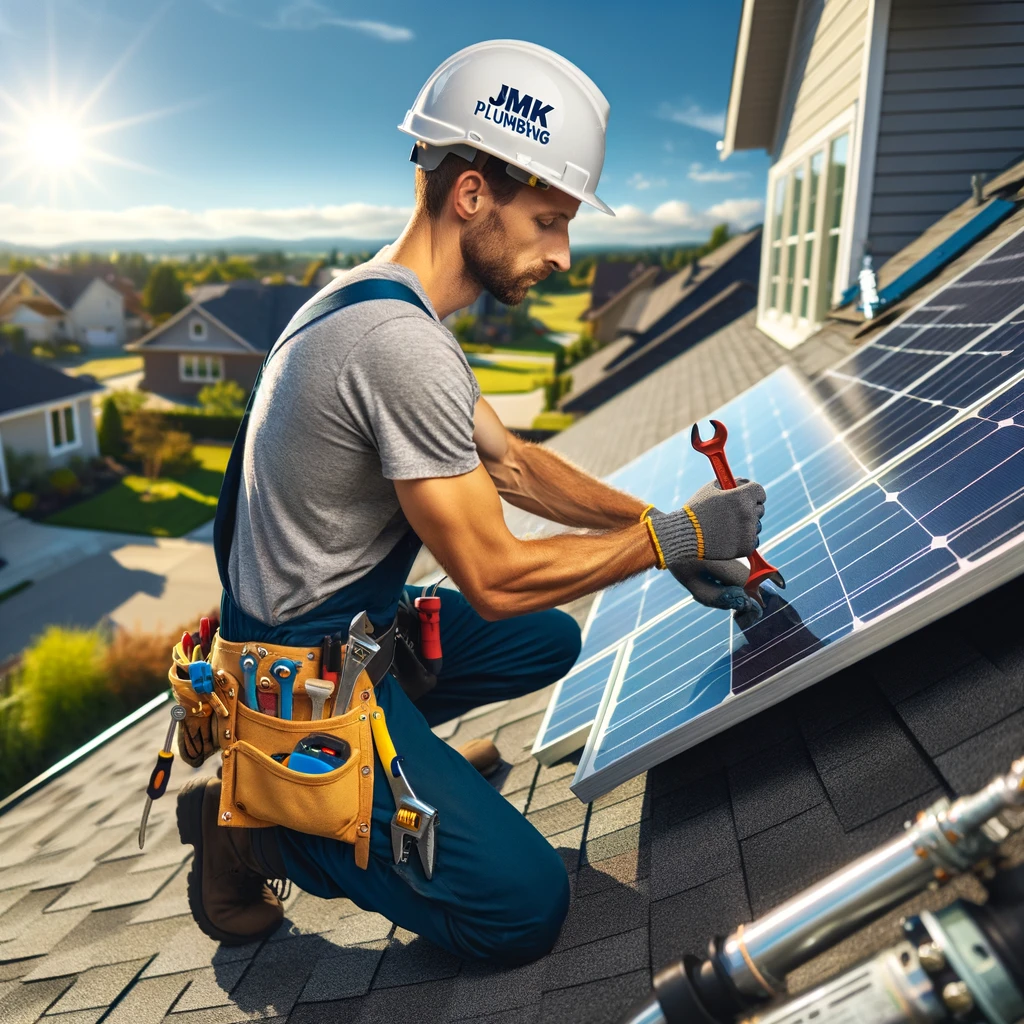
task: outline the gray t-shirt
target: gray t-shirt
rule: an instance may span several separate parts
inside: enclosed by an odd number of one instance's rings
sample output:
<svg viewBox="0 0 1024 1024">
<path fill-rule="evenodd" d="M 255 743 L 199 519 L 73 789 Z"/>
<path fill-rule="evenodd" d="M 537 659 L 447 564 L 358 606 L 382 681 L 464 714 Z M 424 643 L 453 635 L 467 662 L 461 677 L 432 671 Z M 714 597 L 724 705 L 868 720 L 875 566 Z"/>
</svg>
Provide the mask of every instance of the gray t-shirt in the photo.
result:
<svg viewBox="0 0 1024 1024">
<path fill-rule="evenodd" d="M 441 325 L 415 273 L 381 258 L 382 254 L 326 287 L 317 297 L 364 278 L 383 277 L 408 285 L 420 296 L 432 315 L 400 300 L 372 300 L 348 307 L 307 327 L 270 359 L 251 412 L 229 569 L 232 590 L 242 610 L 267 624 L 279 624 L 305 612 L 363 575 L 386 556 L 409 527 L 394 491 L 393 480 L 456 476 L 467 473 L 480 463 L 472 438 L 474 411 L 481 390 L 454 336 Z"/>
</svg>

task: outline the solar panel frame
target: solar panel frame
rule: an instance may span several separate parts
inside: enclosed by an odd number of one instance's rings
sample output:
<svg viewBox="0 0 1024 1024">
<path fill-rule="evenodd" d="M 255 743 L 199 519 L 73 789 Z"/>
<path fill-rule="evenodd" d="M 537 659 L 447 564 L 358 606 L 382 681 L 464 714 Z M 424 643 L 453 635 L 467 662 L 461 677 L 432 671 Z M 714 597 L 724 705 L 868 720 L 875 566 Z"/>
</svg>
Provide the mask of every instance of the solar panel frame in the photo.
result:
<svg viewBox="0 0 1024 1024">
<path fill-rule="evenodd" d="M 670 733 L 659 735 L 656 759 L 627 757 L 623 763 L 600 770 L 594 767 L 609 712 L 619 699 L 638 637 L 650 633 L 660 621 L 679 613 L 686 599 L 625 639 L 619 668 L 603 697 L 572 788 L 582 800 L 590 800 L 655 763 L 750 715 L 929 622 L 1018 574 L 1024 567 L 1024 551 L 1017 537 L 998 549 L 1005 555 L 1001 565 L 992 566 L 990 554 L 971 564 L 959 558 L 952 564 L 935 550 L 927 558 L 944 565 L 936 569 L 936 581 L 910 603 L 889 601 L 890 607 L 861 606 L 867 615 L 854 615 L 854 627 L 840 645 L 827 645 L 773 674 L 771 686 L 761 687 L 758 680 L 743 688 L 742 714 L 735 707 L 738 697 L 733 693 L 718 706 L 687 724 L 685 741 Z M 989 391 L 976 387 L 954 415 L 932 425 L 902 449 L 883 452 L 864 479 L 817 510 L 808 519 L 773 537 L 764 550 L 772 550 L 810 522 L 819 522 L 853 494 L 868 493 L 872 483 L 894 475 L 941 437 L 951 436 L 970 419 L 994 404 L 996 394 L 1004 398 L 1024 377 L 1024 305 L 1019 295 L 1002 297 L 998 320 L 976 325 L 941 324 L 950 328 L 945 344 L 949 355 L 932 359 L 921 374 L 908 376 L 899 369 L 906 363 L 890 362 L 889 369 L 898 371 L 885 381 L 902 385 L 882 407 L 936 379 L 949 366 L 962 375 L 965 356 L 986 353 L 979 343 L 1000 333 L 1022 339 L 1010 376 L 989 377 L 993 386 Z M 1024 258 L 1024 252 L 996 255 L 1024 237 L 1024 228 L 1014 233 L 925 301 L 907 311 L 876 342 L 901 329 L 908 335 L 900 346 L 885 346 L 889 354 L 868 353 L 868 345 L 822 376 L 842 379 L 844 366 L 852 365 L 855 358 L 871 359 L 873 367 L 893 359 L 893 350 L 909 355 L 909 342 L 923 333 L 915 328 L 939 325 L 943 315 L 958 308 L 934 304 L 962 281 L 971 286 L 971 278 L 992 262 Z M 920 597 L 933 591 L 943 591 L 943 598 L 931 615 L 922 608 Z M 911 319 L 923 313 L 939 315 L 930 325 L 915 324 Z M 866 621 L 885 618 L 886 630 L 863 628 Z M 963 578 L 955 589 L 944 586 L 951 574 Z M 935 406 L 937 399 L 930 394 L 922 400 Z M 954 602 L 946 591 L 955 590 L 958 596 Z M 846 430 L 856 429 L 855 421 Z"/>
</svg>

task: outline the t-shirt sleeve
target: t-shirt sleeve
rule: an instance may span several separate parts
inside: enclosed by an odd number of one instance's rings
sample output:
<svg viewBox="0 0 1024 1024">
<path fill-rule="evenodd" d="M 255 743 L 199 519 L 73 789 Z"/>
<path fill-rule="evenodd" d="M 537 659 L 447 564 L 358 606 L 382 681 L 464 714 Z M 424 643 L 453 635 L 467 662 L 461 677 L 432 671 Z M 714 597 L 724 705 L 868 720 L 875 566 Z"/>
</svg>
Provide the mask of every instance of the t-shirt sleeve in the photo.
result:
<svg viewBox="0 0 1024 1024">
<path fill-rule="evenodd" d="M 480 462 L 473 439 L 474 411 L 480 393 L 477 381 L 453 341 L 440 326 L 415 315 L 391 319 L 367 333 L 350 354 L 338 378 L 339 396 L 380 456 L 383 475 L 390 480 L 457 476 L 473 470 Z"/>
</svg>

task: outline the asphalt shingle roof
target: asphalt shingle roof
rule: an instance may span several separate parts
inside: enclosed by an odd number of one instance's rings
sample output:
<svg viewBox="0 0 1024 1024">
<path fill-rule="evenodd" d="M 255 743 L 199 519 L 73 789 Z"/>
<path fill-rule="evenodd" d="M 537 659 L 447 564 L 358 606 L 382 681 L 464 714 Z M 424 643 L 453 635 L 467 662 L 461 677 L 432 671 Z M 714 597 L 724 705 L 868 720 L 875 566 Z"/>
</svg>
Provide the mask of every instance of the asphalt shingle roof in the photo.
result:
<svg viewBox="0 0 1024 1024">
<path fill-rule="evenodd" d="M 290 284 L 276 285 L 265 285 L 255 281 L 243 280 L 226 284 L 205 286 L 196 299 L 197 304 L 259 351 L 268 351 L 283 331 L 296 311 L 317 292 L 316 288 Z"/>
<path fill-rule="evenodd" d="M 73 377 L 29 357 L 0 350 L 0 416 L 13 413 L 18 410 L 102 390 L 95 381 L 87 377 Z"/>
</svg>

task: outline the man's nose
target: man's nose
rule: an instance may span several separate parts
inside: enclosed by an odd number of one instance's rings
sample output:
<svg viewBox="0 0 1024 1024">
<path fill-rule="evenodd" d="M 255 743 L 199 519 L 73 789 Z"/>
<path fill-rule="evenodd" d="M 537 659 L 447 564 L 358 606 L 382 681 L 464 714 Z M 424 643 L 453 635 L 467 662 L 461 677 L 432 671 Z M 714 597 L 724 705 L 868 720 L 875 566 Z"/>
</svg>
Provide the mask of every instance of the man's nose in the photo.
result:
<svg viewBox="0 0 1024 1024">
<path fill-rule="evenodd" d="M 568 240 L 564 242 L 547 254 L 547 261 L 554 271 L 559 272 L 566 272 L 571 268 L 570 250 Z"/>
</svg>

